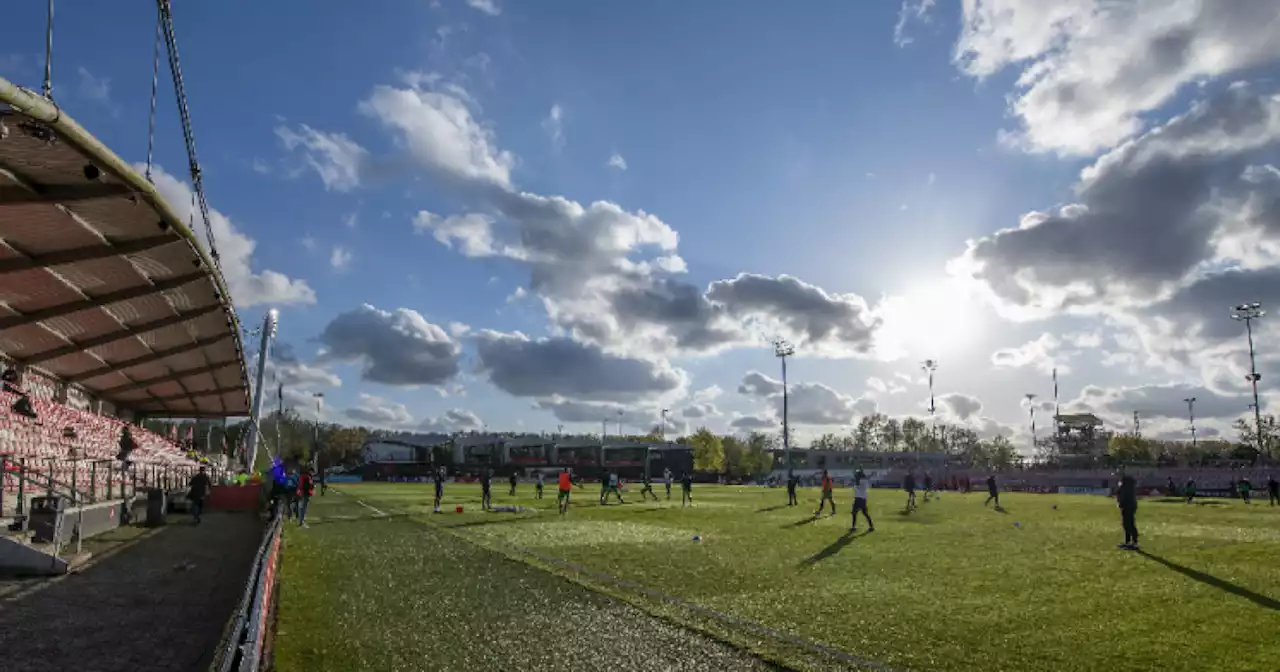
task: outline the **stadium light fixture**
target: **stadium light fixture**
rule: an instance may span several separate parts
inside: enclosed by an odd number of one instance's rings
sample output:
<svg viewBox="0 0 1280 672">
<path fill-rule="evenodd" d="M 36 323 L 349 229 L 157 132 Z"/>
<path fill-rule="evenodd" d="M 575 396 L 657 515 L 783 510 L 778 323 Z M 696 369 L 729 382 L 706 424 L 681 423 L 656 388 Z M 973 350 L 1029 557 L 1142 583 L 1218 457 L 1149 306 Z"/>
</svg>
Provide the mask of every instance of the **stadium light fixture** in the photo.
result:
<svg viewBox="0 0 1280 672">
<path fill-rule="evenodd" d="M 1263 444 L 1263 436 L 1258 395 L 1258 383 L 1261 377 L 1257 372 L 1253 339 L 1252 334 L 1252 320 L 1262 318 L 1266 313 L 1258 302 L 1240 304 L 1231 308 L 1231 318 L 1237 321 L 1243 321 L 1246 325 L 1250 362 L 1250 373 L 1246 378 L 1251 382 L 1254 402 L 1252 407 L 1255 414 L 1256 434 L 1259 453 L 1265 452 L 1270 457 L 1270 447 Z"/>
<path fill-rule="evenodd" d="M 670 410 L 664 407 L 661 411 L 660 432 L 660 441 L 665 444 L 665 435 L 666 417 Z"/>
<path fill-rule="evenodd" d="M 781 368 L 783 392 L 783 403 L 782 414 L 784 450 L 787 462 L 788 483 L 793 478 L 793 463 L 790 445 L 788 418 L 788 394 L 786 368 L 786 359 L 795 354 L 795 346 L 782 338 L 774 341 L 775 356 L 781 360 Z"/>
</svg>

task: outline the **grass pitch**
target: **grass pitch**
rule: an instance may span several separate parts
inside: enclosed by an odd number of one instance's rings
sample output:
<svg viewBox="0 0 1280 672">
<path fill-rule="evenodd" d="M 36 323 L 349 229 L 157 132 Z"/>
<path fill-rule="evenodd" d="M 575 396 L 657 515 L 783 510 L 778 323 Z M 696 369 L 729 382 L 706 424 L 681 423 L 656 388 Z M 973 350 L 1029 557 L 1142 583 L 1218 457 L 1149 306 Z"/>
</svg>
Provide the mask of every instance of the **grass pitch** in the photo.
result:
<svg viewBox="0 0 1280 672">
<path fill-rule="evenodd" d="M 597 489 L 576 490 L 569 515 L 558 516 L 552 487 L 542 501 L 523 483 L 514 499 L 495 483 L 494 505 L 518 504 L 538 513 L 481 513 L 478 486 L 447 486 L 444 514 L 431 514 L 430 485 L 344 484 L 344 496 L 312 500 L 316 526 L 288 531 L 283 571 L 277 669 L 441 669 L 490 651 L 492 665 L 547 669 L 520 652 L 555 646 L 551 668 L 589 668 L 602 657 L 624 669 L 663 669 L 673 660 L 692 660 L 709 669 L 741 669 L 759 662 L 731 661 L 723 647 L 667 631 L 641 612 L 605 622 L 593 608 L 619 611 L 597 593 L 609 594 L 667 622 L 679 623 L 789 668 L 816 669 L 864 666 L 911 670 L 1071 670 L 1075 669 L 1280 670 L 1280 508 L 1234 501 L 1194 505 L 1148 498 L 1139 505 L 1142 553 L 1116 550 L 1123 537 L 1114 501 L 1103 497 L 1004 494 L 1004 513 L 982 506 L 986 493 L 949 494 L 905 514 L 901 491 L 873 490 L 869 501 L 877 531 L 849 534 L 850 490 L 837 490 L 838 516 L 814 518 L 817 490 L 802 490 L 800 507 L 787 507 L 782 489 L 695 486 L 696 507 L 682 508 L 676 499 L 641 504 L 633 487 L 625 505 L 597 506 Z M 459 619 L 516 627 L 495 640 L 489 626 L 455 629 L 441 624 Z M 666 661 L 653 658 L 654 647 L 625 644 L 657 637 L 673 652 Z M 565 622 L 558 603 L 587 604 L 582 620 Z M 359 500 L 393 517 L 374 521 Z"/>
</svg>

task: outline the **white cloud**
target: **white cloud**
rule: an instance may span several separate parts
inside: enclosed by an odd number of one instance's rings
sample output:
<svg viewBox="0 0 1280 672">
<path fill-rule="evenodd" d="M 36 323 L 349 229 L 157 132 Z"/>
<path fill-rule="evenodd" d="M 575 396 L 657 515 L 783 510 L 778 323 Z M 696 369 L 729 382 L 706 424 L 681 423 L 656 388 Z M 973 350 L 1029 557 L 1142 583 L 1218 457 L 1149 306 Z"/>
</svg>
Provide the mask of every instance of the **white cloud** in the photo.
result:
<svg viewBox="0 0 1280 672">
<path fill-rule="evenodd" d="M 1189 84 L 1239 72 L 1280 57 L 1280 40 L 1275 39 L 1280 6 L 1266 0 L 1207 3 L 1202 0 L 1135 0 L 1128 2 L 1105 2 L 1101 0 L 1058 0 L 1054 2 L 1028 2 L 1024 0 L 967 0 L 963 4 L 963 28 L 955 50 L 956 64 L 968 75 L 983 78 L 1010 67 L 1021 69 L 1010 105 L 1022 128 L 1006 137 L 1031 150 L 1087 155 L 1108 148 L 1143 130 L 1145 113 L 1160 109 Z"/>
<path fill-rule="evenodd" d="M 256 173 L 264 175 L 270 174 L 272 171 L 267 162 L 257 157 L 252 160 L 251 169 Z"/>
<path fill-rule="evenodd" d="M 605 166 L 621 171 L 626 171 L 628 167 L 625 159 L 616 151 L 611 154 Z"/>
<path fill-rule="evenodd" d="M 312 235 L 307 235 L 300 239 L 301 244 L 308 252 L 314 252 L 317 248 L 318 242 Z"/>
<path fill-rule="evenodd" d="M 359 215 L 358 211 L 354 211 L 344 216 L 343 223 L 348 229 L 356 229 L 359 223 Z"/>
<path fill-rule="evenodd" d="M 239 231 L 225 215 L 211 206 L 210 211 L 210 223 L 217 245 L 223 277 L 238 308 L 267 304 L 278 306 L 292 304 L 315 304 L 315 293 L 305 280 L 290 278 L 276 271 L 265 270 L 256 273 L 251 269 L 256 242 Z M 188 184 L 169 174 L 157 165 L 151 170 L 156 188 L 183 222 L 195 222 L 194 233 L 207 250 L 209 246 L 201 216 L 193 216 L 192 193 Z M 135 168 L 141 173 L 146 167 L 136 163 Z"/>
<path fill-rule="evenodd" d="M 339 314 L 329 322 L 317 339 L 326 349 L 322 361 L 343 361 L 362 365 L 362 380 L 397 386 L 442 385 L 451 380 L 459 371 L 460 348 L 442 328 L 428 321 L 415 311 L 403 307 L 390 312 L 365 304 L 359 308 Z"/>
<path fill-rule="evenodd" d="M 434 90 L 440 78 L 412 73 L 405 78 L 410 88 L 404 89 L 379 84 L 358 107 L 361 112 L 376 119 L 386 127 L 397 132 L 399 141 L 417 161 L 430 170 L 452 179 L 485 182 L 503 187 L 510 187 L 510 173 L 515 163 L 514 155 L 496 148 L 493 132 L 476 121 L 472 115 L 465 92 L 456 87 L 446 87 L 444 91 Z"/>
<path fill-rule="evenodd" d="M 542 127 L 547 134 L 552 144 L 553 148 L 558 151 L 564 148 L 565 140 L 563 129 L 563 108 L 557 103 L 552 105 L 547 117 L 542 122 Z"/>
<path fill-rule="evenodd" d="M 368 151 L 342 133 L 324 133 L 304 124 L 296 131 L 284 125 L 278 125 L 274 132 L 288 151 L 300 150 L 307 165 L 321 178 L 326 190 L 345 193 L 361 186 L 361 174 L 370 157 Z"/>
<path fill-rule="evenodd" d="M 936 173 L 930 172 L 927 177 L 927 186 L 933 186 L 936 182 Z"/>
<path fill-rule="evenodd" d="M 418 429 L 423 432 L 448 434 L 456 432 L 477 431 L 484 427 L 483 421 L 473 412 L 462 409 L 455 408 L 447 410 L 443 415 L 436 417 L 428 417 L 420 424 Z"/>
<path fill-rule="evenodd" d="M 997 367 L 1019 368 L 1028 367 L 1042 373 L 1048 374 L 1056 367 L 1061 375 L 1070 372 L 1065 358 L 1060 351 L 1062 342 L 1051 334 L 1045 333 L 1036 339 L 1017 347 L 999 349 L 992 354 L 991 361 Z"/>
<path fill-rule="evenodd" d="M 921 24 L 931 22 L 932 18 L 930 13 L 935 9 L 936 0 L 902 0 L 893 37 L 895 45 L 903 47 L 915 41 L 906 34 L 908 26 L 913 23 Z"/>
<path fill-rule="evenodd" d="M 465 0 L 468 6 L 481 12 L 491 16 L 497 16 L 501 14 L 501 8 L 497 5 L 495 0 Z"/>
<path fill-rule="evenodd" d="M 427 211 L 420 211 L 414 216 L 413 225 L 415 232 L 422 234 L 430 232 L 437 241 L 451 248 L 457 243 L 457 249 L 467 257 L 486 257 L 498 254 L 494 247 L 494 241 L 492 228 L 495 222 L 491 217 L 481 214 L 466 214 L 443 217 Z"/>
<path fill-rule="evenodd" d="M 335 270 L 342 271 L 348 268 L 352 259 L 352 254 L 347 250 L 340 246 L 334 246 L 330 256 L 330 266 Z"/>
<path fill-rule="evenodd" d="M 347 417 L 362 423 L 366 423 L 375 427 L 393 429 L 404 428 L 412 424 L 414 420 L 413 416 L 403 404 L 365 393 L 360 393 L 358 405 L 347 409 L 344 412 Z"/>
<path fill-rule="evenodd" d="M 111 101 L 110 92 L 110 78 L 96 77 L 83 67 L 78 67 L 79 80 L 78 91 L 80 96 L 90 101 L 110 106 Z"/>
</svg>

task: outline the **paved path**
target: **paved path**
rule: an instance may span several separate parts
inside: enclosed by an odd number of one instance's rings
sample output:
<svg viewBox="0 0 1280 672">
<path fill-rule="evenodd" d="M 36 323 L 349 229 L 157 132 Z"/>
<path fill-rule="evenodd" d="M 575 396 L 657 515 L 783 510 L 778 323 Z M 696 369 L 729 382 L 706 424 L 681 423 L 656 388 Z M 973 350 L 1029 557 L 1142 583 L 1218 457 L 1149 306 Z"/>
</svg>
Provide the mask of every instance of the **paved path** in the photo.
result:
<svg viewBox="0 0 1280 672">
<path fill-rule="evenodd" d="M 170 517 L 171 525 L 158 530 L 120 529 L 86 542 L 95 552 L 90 564 L 73 575 L 51 579 L 0 582 L 0 669 L 10 672 L 65 670 L 80 672 L 202 671 L 208 667 L 225 625 L 239 600 L 261 535 L 261 526 L 253 516 L 209 513 L 200 527 L 194 527 L 186 517 Z"/>
</svg>

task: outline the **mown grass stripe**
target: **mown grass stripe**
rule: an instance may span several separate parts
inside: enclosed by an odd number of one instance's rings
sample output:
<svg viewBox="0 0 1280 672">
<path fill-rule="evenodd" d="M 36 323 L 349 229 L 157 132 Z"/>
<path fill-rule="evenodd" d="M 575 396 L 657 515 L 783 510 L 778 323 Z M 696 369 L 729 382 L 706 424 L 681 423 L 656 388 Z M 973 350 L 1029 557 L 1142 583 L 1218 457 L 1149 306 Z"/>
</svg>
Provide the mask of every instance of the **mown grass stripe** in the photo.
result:
<svg viewBox="0 0 1280 672">
<path fill-rule="evenodd" d="M 746 629 L 830 658 L 846 663 L 869 669 L 892 672 L 892 668 L 878 662 L 857 656 L 793 634 L 782 632 L 759 623 L 738 617 L 676 597 L 655 589 L 565 560 L 537 552 L 511 543 L 495 544 L 483 541 L 462 531 L 424 519 L 410 516 L 411 520 L 430 526 L 482 548 L 490 550 L 508 550 L 590 578 L 651 597 L 716 620 L 724 624 Z M 373 510 L 378 511 L 357 497 L 357 502 Z"/>
</svg>

